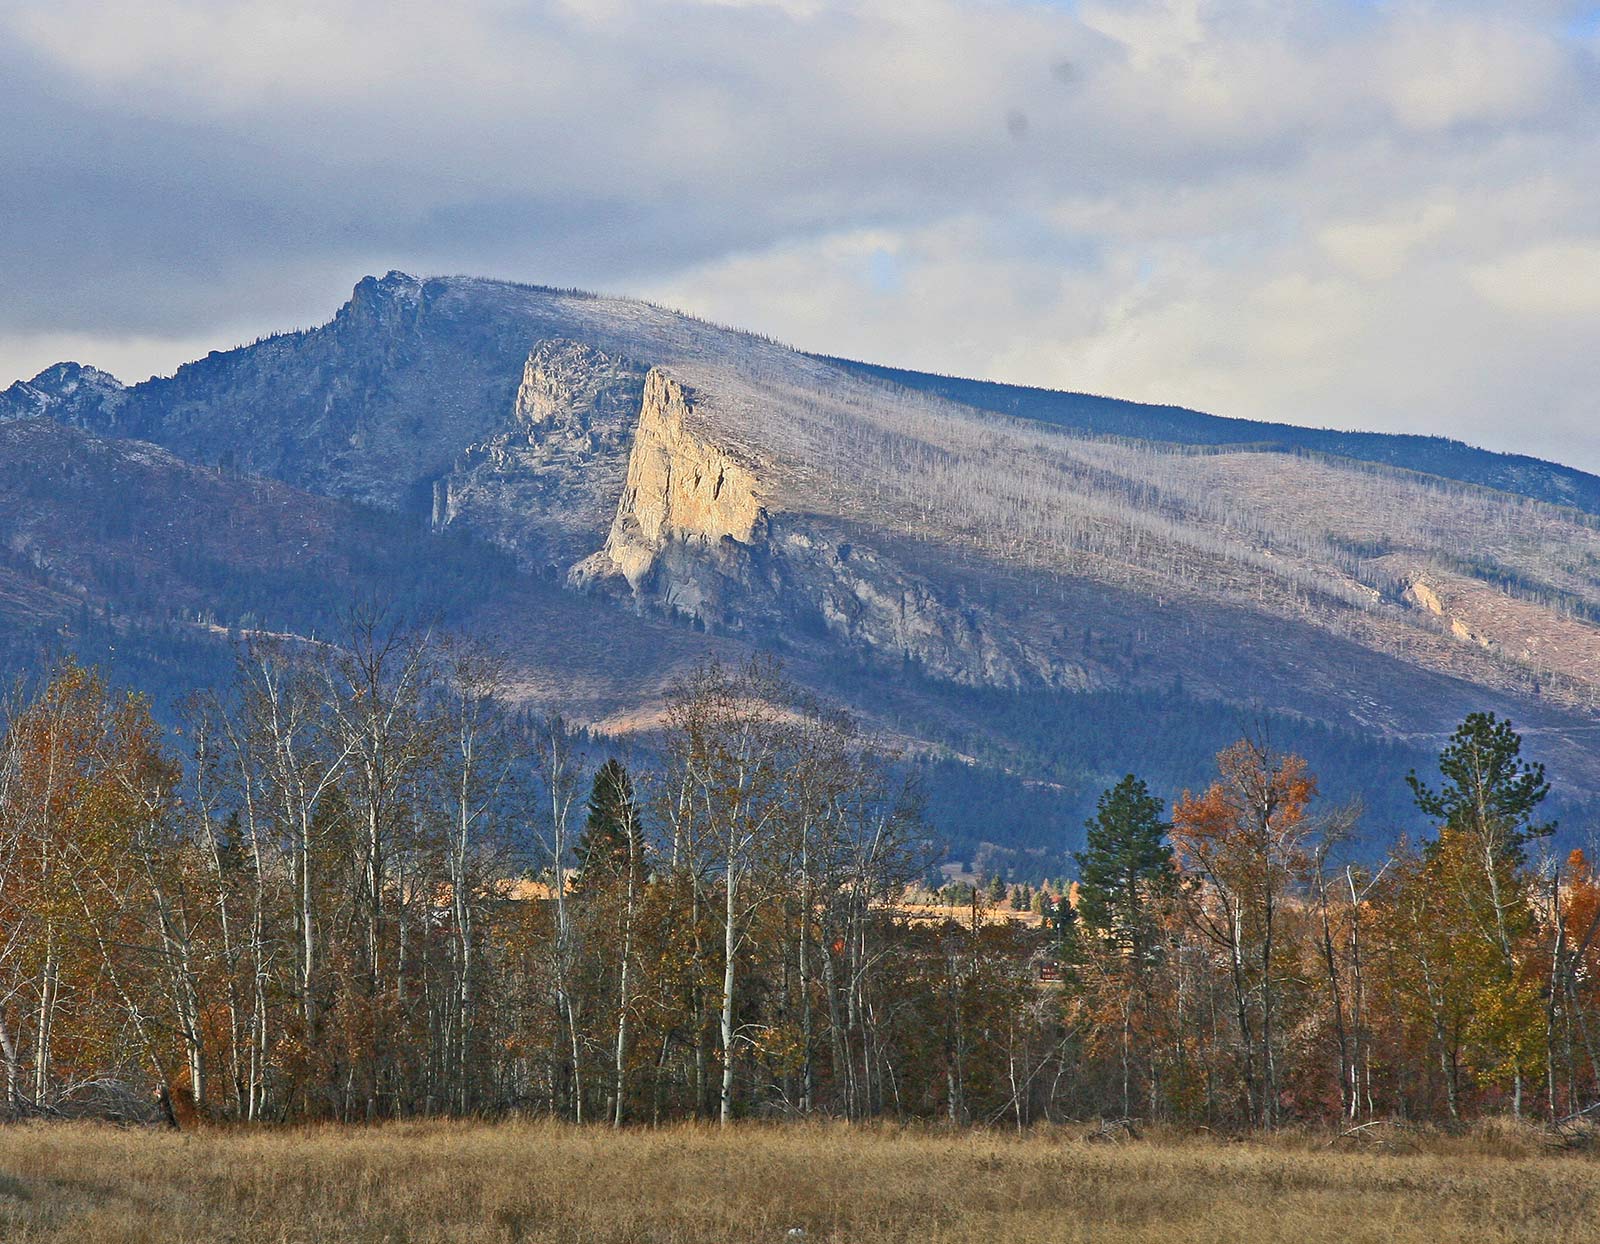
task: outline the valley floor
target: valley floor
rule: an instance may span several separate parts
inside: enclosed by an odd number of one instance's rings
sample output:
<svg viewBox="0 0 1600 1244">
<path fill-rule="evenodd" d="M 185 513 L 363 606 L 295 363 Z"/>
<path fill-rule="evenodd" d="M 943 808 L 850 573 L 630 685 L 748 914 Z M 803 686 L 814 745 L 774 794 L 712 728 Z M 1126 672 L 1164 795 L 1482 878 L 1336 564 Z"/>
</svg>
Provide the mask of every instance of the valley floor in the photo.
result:
<svg viewBox="0 0 1600 1244">
<path fill-rule="evenodd" d="M 514 1123 L 389 1125 L 370 1129 L 216 1130 L 177 1134 L 81 1125 L 0 1127 L 0 1241 L 49 1244 L 386 1242 L 527 1241 L 729 1244 L 760 1241 L 940 1242 L 1055 1241 L 1316 1241 L 1600 1240 L 1600 1160 L 1543 1150 L 1536 1134 L 1501 1130 L 1464 1138 L 1425 1138 L 1396 1150 L 1307 1135 L 1232 1143 L 1206 1137 L 1164 1137 L 1086 1144 L 1081 1126 L 1039 1132 L 1023 1140 L 998 1134 L 808 1126 L 623 1131 Z"/>
</svg>

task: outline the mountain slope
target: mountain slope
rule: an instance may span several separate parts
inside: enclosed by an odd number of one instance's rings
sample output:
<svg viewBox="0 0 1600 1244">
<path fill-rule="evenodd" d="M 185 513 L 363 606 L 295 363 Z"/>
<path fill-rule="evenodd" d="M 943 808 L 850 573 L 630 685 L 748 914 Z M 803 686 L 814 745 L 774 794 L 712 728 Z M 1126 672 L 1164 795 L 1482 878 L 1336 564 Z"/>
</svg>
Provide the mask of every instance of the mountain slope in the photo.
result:
<svg viewBox="0 0 1600 1244">
<path fill-rule="evenodd" d="M 175 696 L 226 672 L 230 641 L 255 635 L 335 637 L 351 604 L 378 600 L 398 616 L 427 620 L 482 637 L 513 658 L 520 696 L 531 705 L 562 705 L 590 722 L 659 697 L 668 681 L 706 654 L 707 639 L 680 626 L 601 607 L 541 579 L 518 573 L 511 557 L 461 532 L 436 534 L 393 512 L 308 493 L 283 483 L 192 464 L 146 442 L 103 438 L 41 419 L 0 423 L 0 638 L 14 667 L 23 658 L 71 650 L 145 678 L 144 688 Z"/>
<path fill-rule="evenodd" d="M 163 718 L 191 688 L 221 685 L 229 675 L 233 642 L 266 636 L 308 639 L 337 635 L 349 603 L 373 598 L 485 640 L 508 659 L 515 699 L 530 709 L 556 707 L 604 730 L 628 732 L 654 721 L 667 685 L 709 655 L 738 660 L 751 646 L 661 618 L 637 615 L 517 570 L 511 559 L 459 532 L 436 534 L 404 516 L 310 494 L 280 483 L 190 464 L 146 442 L 106 439 L 39 419 L 0 424 L 0 670 L 6 677 L 34 670 L 66 651 L 102 665 L 117 683 L 153 693 Z M 847 706 L 915 756 L 933 824 L 959 859 L 986 858 L 1056 873 L 1106 777 L 1135 766 L 1172 794 L 1203 779 L 1210 754 L 1237 735 L 1242 720 L 1222 702 L 1195 700 L 1176 688 L 1094 694 L 975 690 L 861 660 L 819 659 L 794 644 L 783 650 L 790 673 Z M 1384 788 L 1398 792 L 1402 773 L 1426 758 L 1421 749 L 1268 715 L 1277 738 L 1314 758 L 1336 796 L 1364 789 L 1341 774 L 1382 775 Z M 1405 813 L 1381 792 L 1373 807 L 1381 817 Z"/>
<path fill-rule="evenodd" d="M 934 393 L 637 302 L 465 278 L 421 279 L 367 278 L 329 324 L 205 358 L 168 378 L 126 388 L 62 366 L 0 397 L 0 416 L 56 418 L 98 445 L 159 443 L 165 471 L 198 471 L 184 482 L 101 483 L 129 494 L 243 485 L 284 488 L 299 513 L 362 544 L 380 508 L 394 562 L 330 563 L 278 594 L 453 581 L 430 565 L 475 566 L 460 617 L 510 646 L 530 699 L 570 686 L 579 715 L 609 724 L 648 722 L 663 680 L 711 643 L 726 653 L 777 648 L 805 682 L 843 698 L 901 741 L 981 758 L 997 772 L 1069 791 L 1074 817 L 1092 784 L 1153 759 L 1132 746 L 1091 747 L 1093 721 L 1132 737 L 1137 713 L 1211 724 L 1174 742 L 1168 782 L 1199 780 L 1209 750 L 1254 719 L 1355 769 L 1345 786 L 1400 815 L 1361 771 L 1404 772 L 1469 709 L 1494 708 L 1525 727 L 1572 799 L 1600 795 L 1595 712 L 1600 693 L 1600 526 L 1576 509 L 1481 485 L 1488 479 L 1581 500 L 1593 477 L 1455 447 L 1431 464 L 1465 478 L 1419 472 L 1415 438 L 1364 437 L 1285 454 L 1271 425 L 1244 425 L 1239 444 L 1195 444 L 1239 429 L 1116 404 L 1117 426 L 1027 416 L 1074 395 L 1045 395 L 1011 415 L 987 389 Z M 134 532 L 65 535 L 144 566 L 190 565 L 209 536 L 179 512 L 168 543 L 146 557 Z M 247 607 L 222 580 L 190 575 L 161 596 L 201 609 L 209 589 L 230 621 Z M 41 537 L 37 526 L 5 537 L 25 561 Z M 246 506 L 231 530 L 271 530 L 264 514 Z M 1080 740 L 1072 756 L 1051 745 L 1050 735 Z M 551 629 L 527 623 L 533 613 L 566 619 Z"/>
<path fill-rule="evenodd" d="M 1600 514 L 1600 476 L 1530 456 L 1487 451 L 1444 437 L 1313 428 L 1212 415 L 1180 407 L 1133 402 L 1115 398 L 924 373 L 834 357 L 827 360 L 853 372 L 977 408 L 1032 419 L 1083 432 L 1199 446 L 1247 446 L 1319 453 L 1398 467 Z"/>
</svg>

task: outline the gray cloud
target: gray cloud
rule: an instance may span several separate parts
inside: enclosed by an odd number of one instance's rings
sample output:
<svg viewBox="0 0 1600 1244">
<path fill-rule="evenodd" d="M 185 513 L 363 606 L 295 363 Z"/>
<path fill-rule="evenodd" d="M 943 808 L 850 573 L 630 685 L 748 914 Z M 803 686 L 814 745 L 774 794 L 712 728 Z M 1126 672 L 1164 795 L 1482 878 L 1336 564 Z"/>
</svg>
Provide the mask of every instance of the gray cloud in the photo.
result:
<svg viewBox="0 0 1600 1244">
<path fill-rule="evenodd" d="M 648 294 L 814 348 L 1026 382 L 1070 386 L 1301 422 L 1445 432 L 1600 468 L 1594 431 L 1600 275 L 1600 75 L 1585 6 L 1542 0 L 1288 6 L 1263 0 L 1085 0 L 1075 5 L 974 0 L 794 0 L 785 3 L 472 0 L 452 6 L 306 0 L 12 0 L 0 21 L 0 371 L 32 371 L 69 347 L 138 373 L 267 329 L 320 320 L 364 270 L 463 271 Z"/>
</svg>

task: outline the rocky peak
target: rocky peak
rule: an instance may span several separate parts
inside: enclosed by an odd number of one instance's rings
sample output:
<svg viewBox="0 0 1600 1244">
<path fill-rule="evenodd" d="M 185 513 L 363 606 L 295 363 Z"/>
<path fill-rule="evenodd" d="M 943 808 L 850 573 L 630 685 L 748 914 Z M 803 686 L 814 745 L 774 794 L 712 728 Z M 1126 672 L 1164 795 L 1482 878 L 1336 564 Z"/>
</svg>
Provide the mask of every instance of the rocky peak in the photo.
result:
<svg viewBox="0 0 1600 1244">
<path fill-rule="evenodd" d="M 504 423 L 485 439 L 468 447 L 433 488 L 433 526 L 438 529 L 460 523 L 516 555 L 524 567 L 559 574 L 603 538 L 621 490 L 645 372 L 642 366 L 575 341 L 557 338 L 537 341 L 524 362 L 521 382 Z"/>
<path fill-rule="evenodd" d="M 684 387 L 658 368 L 647 377 L 623 507 L 636 519 L 646 540 L 654 542 L 673 537 L 710 544 L 729 539 L 748 546 L 764 534 L 766 512 L 754 468 L 736 459 L 730 451 L 696 432 L 694 409 Z"/>
<path fill-rule="evenodd" d="M 422 308 L 424 300 L 423 282 L 417 278 L 396 270 L 391 270 L 382 278 L 367 276 L 357 283 L 348 302 L 337 313 L 335 322 L 359 329 L 378 329 L 401 326 L 413 320 Z"/>
<path fill-rule="evenodd" d="M 74 362 L 62 362 L 50 366 L 28 381 L 18 381 L 0 393 L 0 419 L 47 417 L 75 426 L 90 426 L 101 422 L 126 400 L 126 387 L 113 376 L 99 369 Z"/>
</svg>

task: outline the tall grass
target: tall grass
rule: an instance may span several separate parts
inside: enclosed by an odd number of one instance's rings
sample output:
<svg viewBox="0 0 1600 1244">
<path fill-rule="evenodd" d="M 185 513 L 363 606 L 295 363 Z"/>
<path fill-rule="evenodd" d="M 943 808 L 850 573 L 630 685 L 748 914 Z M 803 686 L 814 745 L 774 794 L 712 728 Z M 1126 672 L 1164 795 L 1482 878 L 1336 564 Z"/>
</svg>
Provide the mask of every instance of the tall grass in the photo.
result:
<svg viewBox="0 0 1600 1244">
<path fill-rule="evenodd" d="M 1378 1150 L 1313 1135 L 1238 1142 L 1178 1136 L 1090 1145 L 1075 1128 L 1028 1136 L 799 1126 L 613 1132 L 516 1123 L 391 1125 L 371 1129 L 212 1131 L 178 1135 L 87 1126 L 0 1129 L 0 1238 L 10 1243 L 363 1242 L 526 1241 L 739 1244 L 748 1241 L 950 1242 L 1051 1241 L 1379 1241 L 1520 1240 L 1557 1242 L 1600 1239 L 1600 1164 L 1588 1157 L 1544 1152 L 1533 1135 L 1512 1131 L 1425 1142 L 1406 1151 Z"/>
</svg>

